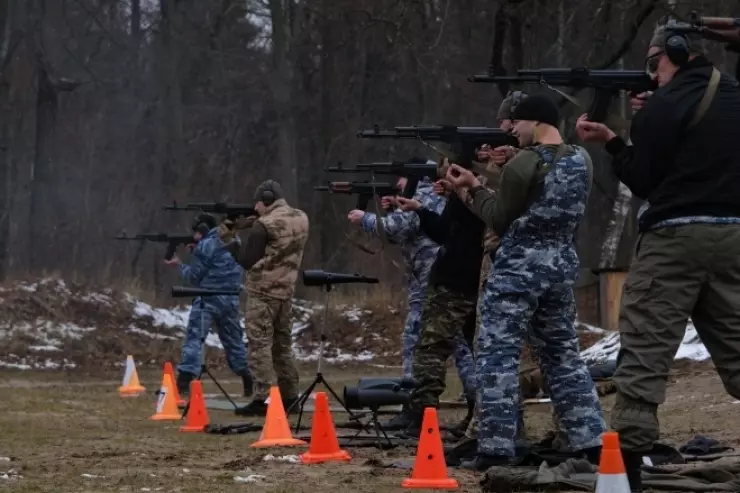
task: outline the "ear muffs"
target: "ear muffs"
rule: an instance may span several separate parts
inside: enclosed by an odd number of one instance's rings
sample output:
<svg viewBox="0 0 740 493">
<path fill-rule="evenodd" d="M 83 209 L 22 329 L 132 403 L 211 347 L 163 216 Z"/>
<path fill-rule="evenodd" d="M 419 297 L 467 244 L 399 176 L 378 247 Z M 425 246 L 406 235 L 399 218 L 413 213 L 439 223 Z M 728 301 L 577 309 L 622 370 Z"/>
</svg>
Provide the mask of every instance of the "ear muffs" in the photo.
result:
<svg viewBox="0 0 740 493">
<path fill-rule="evenodd" d="M 192 225 L 192 229 L 194 232 L 198 232 L 205 236 L 210 230 L 214 228 L 218 225 L 216 220 L 213 216 L 206 214 L 201 214 L 195 217 Z"/>
<path fill-rule="evenodd" d="M 667 30 L 664 50 L 669 60 L 676 66 L 680 67 L 686 64 L 689 58 L 691 47 L 691 40 L 685 35 Z"/>
<path fill-rule="evenodd" d="M 511 103 L 509 113 L 509 117 L 513 114 L 516 108 L 522 101 L 526 96 L 522 91 L 510 91 L 507 97 L 511 97 Z"/>
<path fill-rule="evenodd" d="M 273 204 L 275 201 L 275 195 L 273 191 L 271 190 L 263 190 L 261 196 L 261 200 L 265 206 L 269 206 Z"/>
</svg>

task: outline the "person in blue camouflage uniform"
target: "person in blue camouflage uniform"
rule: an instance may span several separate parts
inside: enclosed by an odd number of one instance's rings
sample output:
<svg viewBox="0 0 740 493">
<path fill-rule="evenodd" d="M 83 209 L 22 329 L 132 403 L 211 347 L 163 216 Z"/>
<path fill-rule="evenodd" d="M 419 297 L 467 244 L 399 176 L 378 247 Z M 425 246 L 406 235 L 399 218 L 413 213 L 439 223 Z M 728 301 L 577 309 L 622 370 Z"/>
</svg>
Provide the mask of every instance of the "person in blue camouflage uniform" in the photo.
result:
<svg viewBox="0 0 740 493">
<path fill-rule="evenodd" d="M 518 373 L 526 331 L 548 382 L 555 411 L 572 450 L 581 452 L 590 460 L 598 464 L 601 440 L 605 426 L 595 385 L 580 354 L 575 325 L 575 303 L 573 289 L 580 266 L 575 243 L 577 229 L 583 217 L 591 183 L 591 160 L 585 150 L 565 145 L 557 129 L 559 113 L 554 103 L 543 95 L 533 95 L 520 103 L 513 112 L 514 128 L 512 132 L 519 140 L 522 150 L 505 166 L 498 196 L 485 189 L 470 172 L 458 166 L 452 166 L 446 178 L 457 187 L 467 187 L 476 215 L 501 236 L 501 242 L 484 288 L 477 351 L 479 424 L 477 457 L 462 466 L 482 471 L 492 466 L 508 463 L 514 455 L 520 391 Z"/>
<path fill-rule="evenodd" d="M 220 296 L 198 297 L 193 300 L 186 331 L 186 337 L 182 347 L 181 361 L 177 368 L 177 387 L 181 397 L 186 398 L 189 393 L 190 382 L 200 376 L 203 354 L 203 344 L 212 326 L 216 326 L 218 336 L 224 349 L 228 365 L 233 372 L 242 378 L 245 396 L 251 396 L 253 383 L 247 365 L 246 346 L 240 321 L 239 296 Z M 192 260 L 190 264 L 185 264 L 176 256 L 165 262 L 169 265 L 178 266 L 182 278 L 191 285 L 205 289 L 219 289 L 240 290 L 244 272 L 220 240 L 217 220 L 209 214 L 200 214 L 194 219 L 193 227 L 195 247 L 192 252 Z"/>
<path fill-rule="evenodd" d="M 422 233 L 418 216 L 412 212 L 405 212 L 397 209 L 381 219 L 389 241 L 400 245 L 407 269 L 408 310 L 402 337 L 402 365 L 404 378 L 413 378 L 413 351 L 419 339 L 424 300 L 430 273 L 440 247 Z M 455 352 L 452 356 L 465 393 L 472 401 L 475 394 L 475 366 L 471 349 L 461 331 L 457 336 Z M 432 182 L 428 177 L 420 181 L 413 198 L 435 213 L 441 214 L 446 204 L 445 197 L 434 192 Z M 353 209 L 347 217 L 350 221 L 361 226 L 364 231 L 379 236 L 376 214 Z M 385 429 L 404 429 L 407 425 L 407 414 L 403 413 L 386 424 Z M 399 189 L 404 189 L 408 179 L 401 177 L 398 182 Z M 388 199 L 383 199 L 383 206 L 388 205 Z"/>
<path fill-rule="evenodd" d="M 630 130 L 632 146 L 605 125 L 580 118 L 575 128 L 582 141 L 605 144 L 616 177 L 638 198 L 646 200 L 638 215 L 639 236 L 629 272 L 624 285 L 620 315 L 620 349 L 613 379 L 618 393 L 611 415 L 612 428 L 619 433 L 626 472 L 633 492 L 641 491 L 641 460 L 659 438 L 658 407 L 665 401 L 667 381 L 673 361 L 684 336 L 689 316 L 709 353 L 726 391 L 736 399 L 740 399 L 740 228 L 740 155 L 736 141 L 740 131 L 740 88 L 736 79 L 717 70 L 688 35 L 677 35 L 660 26 L 655 30 L 646 55 L 646 70 L 657 81 L 657 90 L 637 95 L 631 101 L 634 113 Z"/>
</svg>

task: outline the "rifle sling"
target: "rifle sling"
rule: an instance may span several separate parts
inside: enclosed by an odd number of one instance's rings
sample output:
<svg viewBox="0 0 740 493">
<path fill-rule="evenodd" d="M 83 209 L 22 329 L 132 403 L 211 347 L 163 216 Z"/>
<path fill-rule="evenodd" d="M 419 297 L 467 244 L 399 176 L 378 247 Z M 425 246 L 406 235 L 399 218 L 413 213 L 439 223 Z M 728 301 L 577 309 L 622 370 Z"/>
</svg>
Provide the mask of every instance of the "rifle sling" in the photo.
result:
<svg viewBox="0 0 740 493">
<path fill-rule="evenodd" d="M 687 128 L 688 129 L 692 128 L 702 120 L 713 100 L 717 91 L 721 77 L 721 73 L 717 69 L 713 67 L 708 85 L 692 119 Z"/>
</svg>

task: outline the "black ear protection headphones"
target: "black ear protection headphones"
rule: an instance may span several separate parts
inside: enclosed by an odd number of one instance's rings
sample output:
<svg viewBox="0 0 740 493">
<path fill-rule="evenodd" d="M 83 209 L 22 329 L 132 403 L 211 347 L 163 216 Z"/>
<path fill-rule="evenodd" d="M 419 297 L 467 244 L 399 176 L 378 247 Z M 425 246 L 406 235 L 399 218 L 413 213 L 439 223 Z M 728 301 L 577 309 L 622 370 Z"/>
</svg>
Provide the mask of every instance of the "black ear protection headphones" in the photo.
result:
<svg viewBox="0 0 740 493">
<path fill-rule="evenodd" d="M 525 96 L 524 91 L 510 91 L 507 95 L 508 98 L 511 98 L 511 103 L 509 113 L 509 119 L 511 119 L 511 116 L 515 110 L 517 106 L 521 103 Z"/>
<path fill-rule="evenodd" d="M 669 26 L 666 26 L 665 31 L 665 37 L 664 51 L 669 60 L 676 66 L 681 67 L 687 63 L 690 55 L 691 47 L 691 40 L 684 34 L 671 30 Z"/>
<path fill-rule="evenodd" d="M 192 228 L 193 232 L 198 232 L 205 236 L 211 229 L 216 228 L 218 224 L 216 218 L 211 215 L 207 214 L 198 214 L 194 219 L 192 224 Z"/>
<path fill-rule="evenodd" d="M 260 201 L 266 206 L 272 205 L 275 201 L 275 194 L 272 188 L 274 183 L 270 180 L 265 183 L 265 189 L 261 191 Z"/>
</svg>

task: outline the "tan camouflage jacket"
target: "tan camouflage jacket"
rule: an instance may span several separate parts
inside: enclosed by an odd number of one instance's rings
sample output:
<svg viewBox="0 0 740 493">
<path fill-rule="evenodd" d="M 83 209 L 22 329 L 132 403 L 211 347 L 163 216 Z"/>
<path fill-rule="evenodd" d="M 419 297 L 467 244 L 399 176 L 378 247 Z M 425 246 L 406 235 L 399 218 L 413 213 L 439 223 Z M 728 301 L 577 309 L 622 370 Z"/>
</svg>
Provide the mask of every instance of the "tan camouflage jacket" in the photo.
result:
<svg viewBox="0 0 740 493">
<path fill-rule="evenodd" d="M 284 199 L 280 199 L 266 209 L 265 213 L 256 220 L 267 230 L 268 238 L 264 256 L 247 272 L 247 291 L 252 293 L 282 300 L 292 299 L 309 232 L 309 222 L 307 216 L 303 211 L 289 206 Z"/>
</svg>

